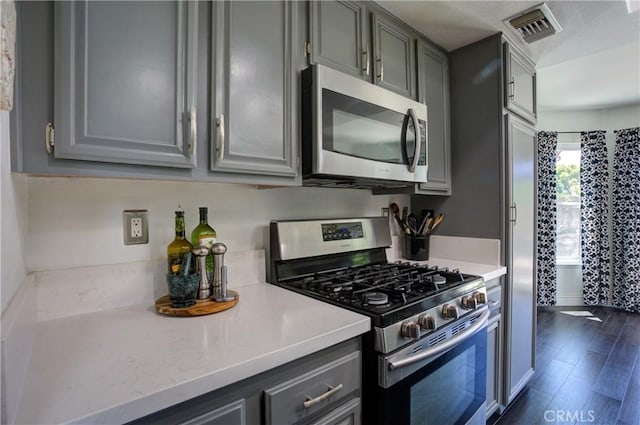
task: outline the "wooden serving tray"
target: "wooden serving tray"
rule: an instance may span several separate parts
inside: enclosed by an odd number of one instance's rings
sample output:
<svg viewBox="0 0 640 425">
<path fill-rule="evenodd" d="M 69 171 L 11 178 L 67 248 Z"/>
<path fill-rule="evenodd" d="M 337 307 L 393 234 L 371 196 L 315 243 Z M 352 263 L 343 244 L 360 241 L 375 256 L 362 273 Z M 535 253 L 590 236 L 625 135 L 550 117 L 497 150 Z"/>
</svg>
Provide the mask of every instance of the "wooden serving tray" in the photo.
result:
<svg viewBox="0 0 640 425">
<path fill-rule="evenodd" d="M 235 299 L 227 302 L 216 302 L 209 299 L 197 301 L 194 305 L 184 308 L 175 308 L 171 306 L 171 301 L 169 295 L 166 295 L 156 300 L 155 305 L 156 311 L 161 314 L 172 316 L 185 317 L 198 316 L 212 314 L 220 312 L 229 309 L 234 306 L 239 302 L 239 294 L 232 290 L 227 290 L 229 294 L 235 295 Z"/>
</svg>

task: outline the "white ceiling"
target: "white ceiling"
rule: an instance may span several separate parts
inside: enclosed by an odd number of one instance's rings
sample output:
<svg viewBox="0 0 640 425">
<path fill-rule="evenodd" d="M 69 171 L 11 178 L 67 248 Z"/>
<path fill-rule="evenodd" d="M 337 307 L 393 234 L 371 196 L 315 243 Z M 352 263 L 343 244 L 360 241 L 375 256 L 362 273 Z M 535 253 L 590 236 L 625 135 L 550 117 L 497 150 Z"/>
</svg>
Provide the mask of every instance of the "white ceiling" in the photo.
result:
<svg viewBox="0 0 640 425">
<path fill-rule="evenodd" d="M 629 14 L 624 0 L 595 1 L 554 0 L 545 2 L 563 29 L 560 33 L 530 44 L 523 42 L 517 34 L 502 21 L 542 2 L 538 1 L 425 1 L 387 0 L 377 2 L 390 12 L 417 29 L 446 50 L 451 51 L 498 32 L 503 32 L 507 37 L 524 49 L 537 65 L 538 79 L 538 109 L 585 109 L 604 108 L 635 103 L 640 103 L 640 11 Z M 637 6 L 640 0 L 631 0 Z"/>
</svg>

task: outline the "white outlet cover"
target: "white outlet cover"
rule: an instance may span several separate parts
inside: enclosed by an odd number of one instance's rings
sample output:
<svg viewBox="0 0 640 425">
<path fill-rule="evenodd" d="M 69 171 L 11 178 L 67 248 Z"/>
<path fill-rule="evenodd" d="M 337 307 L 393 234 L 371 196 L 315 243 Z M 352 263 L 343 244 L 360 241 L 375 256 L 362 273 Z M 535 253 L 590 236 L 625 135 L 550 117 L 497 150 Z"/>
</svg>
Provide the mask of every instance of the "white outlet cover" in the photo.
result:
<svg viewBox="0 0 640 425">
<path fill-rule="evenodd" d="M 147 210 L 123 210 L 123 223 L 124 245 L 143 244 L 148 244 L 148 214 Z"/>
</svg>

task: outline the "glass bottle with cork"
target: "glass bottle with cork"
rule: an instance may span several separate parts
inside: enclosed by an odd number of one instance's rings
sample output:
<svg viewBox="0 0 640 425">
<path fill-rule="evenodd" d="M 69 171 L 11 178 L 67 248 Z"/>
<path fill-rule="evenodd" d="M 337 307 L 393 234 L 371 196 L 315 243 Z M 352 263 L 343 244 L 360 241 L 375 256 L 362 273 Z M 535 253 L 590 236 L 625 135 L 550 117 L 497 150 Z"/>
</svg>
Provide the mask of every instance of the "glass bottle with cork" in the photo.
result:
<svg viewBox="0 0 640 425">
<path fill-rule="evenodd" d="M 185 225 L 184 212 L 179 205 L 178 208 L 175 212 L 175 239 L 167 246 L 168 269 L 168 273 L 174 275 L 178 275 L 185 255 L 190 252 L 193 246 L 191 244 L 185 237 Z"/>
<path fill-rule="evenodd" d="M 205 246 L 210 250 L 217 238 L 216 232 L 208 223 L 208 207 L 200 207 L 199 210 L 200 222 L 193 230 L 191 234 L 191 242 L 195 247 L 200 246 Z M 206 261 L 206 271 L 209 281 L 213 280 L 214 265 L 213 256 L 208 254 Z"/>
</svg>

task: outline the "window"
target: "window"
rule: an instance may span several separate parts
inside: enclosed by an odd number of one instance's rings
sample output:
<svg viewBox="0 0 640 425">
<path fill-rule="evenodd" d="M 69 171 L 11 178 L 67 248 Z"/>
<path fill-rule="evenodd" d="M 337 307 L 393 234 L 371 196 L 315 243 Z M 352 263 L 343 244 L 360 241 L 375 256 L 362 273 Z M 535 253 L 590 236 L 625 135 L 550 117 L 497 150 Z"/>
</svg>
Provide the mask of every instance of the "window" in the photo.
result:
<svg viewBox="0 0 640 425">
<path fill-rule="evenodd" d="M 556 176 L 556 202 L 557 206 L 556 239 L 556 259 L 558 264 L 579 264 L 581 260 L 580 235 L 580 146 L 579 141 L 572 140 L 563 143 L 560 138 L 557 149 Z"/>
</svg>

